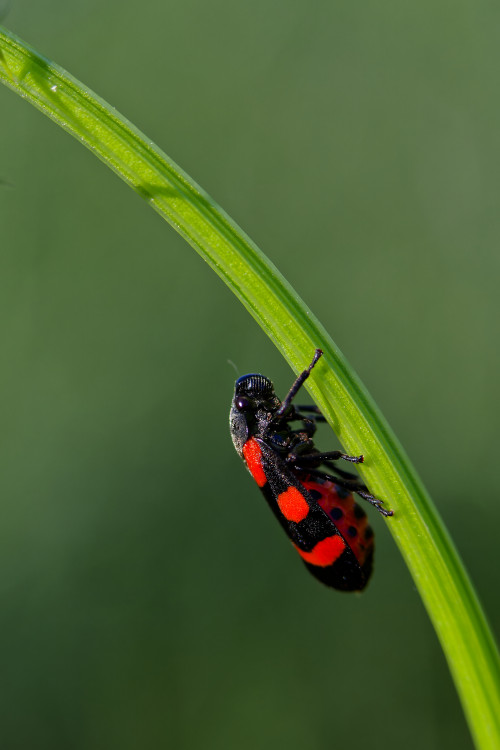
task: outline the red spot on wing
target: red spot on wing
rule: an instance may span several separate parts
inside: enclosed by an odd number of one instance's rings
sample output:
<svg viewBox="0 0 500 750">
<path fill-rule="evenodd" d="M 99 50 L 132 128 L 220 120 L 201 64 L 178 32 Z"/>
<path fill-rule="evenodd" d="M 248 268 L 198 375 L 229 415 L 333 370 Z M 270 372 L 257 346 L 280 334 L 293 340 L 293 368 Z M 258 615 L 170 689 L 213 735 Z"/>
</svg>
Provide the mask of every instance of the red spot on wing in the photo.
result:
<svg viewBox="0 0 500 750">
<path fill-rule="evenodd" d="M 300 555 L 307 563 L 322 567 L 327 567 L 335 562 L 346 548 L 345 543 L 340 535 L 335 535 L 326 538 L 316 544 L 314 548 L 309 552 L 305 552 L 294 545 Z"/>
<path fill-rule="evenodd" d="M 277 502 L 281 512 L 287 520 L 297 523 L 305 519 L 309 511 L 309 506 L 299 490 L 292 486 L 277 497 Z"/>
<path fill-rule="evenodd" d="M 267 480 L 262 464 L 262 451 L 259 445 L 254 438 L 250 438 L 243 446 L 242 451 L 244 459 L 254 479 L 260 488 L 266 484 Z"/>
</svg>

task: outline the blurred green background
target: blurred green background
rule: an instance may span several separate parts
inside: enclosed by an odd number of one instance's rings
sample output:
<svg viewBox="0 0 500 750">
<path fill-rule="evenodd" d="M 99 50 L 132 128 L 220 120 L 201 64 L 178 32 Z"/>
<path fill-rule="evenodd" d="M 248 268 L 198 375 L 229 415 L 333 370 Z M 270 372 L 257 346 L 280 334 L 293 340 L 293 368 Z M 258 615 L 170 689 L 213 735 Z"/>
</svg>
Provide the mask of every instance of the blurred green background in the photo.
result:
<svg viewBox="0 0 500 750">
<path fill-rule="evenodd" d="M 261 371 L 284 393 L 294 377 L 278 353 L 209 267 L 149 207 L 78 143 L 6 89 L 1 89 L 0 193 L 1 232 L 0 273 L 0 499 L 0 747 L 62 749 L 159 747 L 225 749 L 434 748 L 470 749 L 472 744 L 442 653 L 411 580 L 381 519 L 370 513 L 378 535 L 376 575 L 363 596 L 332 593 L 308 576 L 231 447 L 226 420 L 236 372 Z M 276 0 L 165 3 L 15 1 L 3 23 L 111 102 L 193 176 L 253 238 L 309 303 L 372 392 L 421 473 L 470 571 L 497 637 L 500 630 L 498 579 L 499 494 L 495 467 L 499 451 L 498 348 L 500 61 L 500 8 L 490 2 L 323 2 Z M 334 447 L 334 436 L 324 427 L 319 444 Z"/>
</svg>

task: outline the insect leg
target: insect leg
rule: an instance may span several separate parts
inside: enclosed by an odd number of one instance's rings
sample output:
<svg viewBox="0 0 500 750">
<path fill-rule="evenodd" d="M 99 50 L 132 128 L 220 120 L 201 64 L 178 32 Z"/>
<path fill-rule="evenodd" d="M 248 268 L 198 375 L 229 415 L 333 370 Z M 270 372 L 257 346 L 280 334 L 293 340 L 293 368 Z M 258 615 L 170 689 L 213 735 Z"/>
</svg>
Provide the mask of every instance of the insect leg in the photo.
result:
<svg viewBox="0 0 500 750">
<path fill-rule="evenodd" d="M 279 421 L 290 405 L 293 399 L 305 381 L 309 376 L 313 368 L 321 357 L 323 353 L 321 349 L 316 349 L 312 362 L 297 378 L 290 389 L 287 395 L 274 415 L 272 422 Z"/>
<path fill-rule="evenodd" d="M 324 480 L 331 481 L 338 486 L 339 486 L 356 494 L 371 504 L 385 517 L 392 516 L 394 512 L 382 507 L 383 501 L 369 493 L 365 486 L 359 483 L 347 481 L 317 470 L 307 470 L 310 475 Z"/>
<path fill-rule="evenodd" d="M 327 421 L 321 412 L 319 408 L 315 405 L 298 405 L 294 408 L 299 414 L 302 412 L 308 413 L 312 416 L 309 417 L 316 422 L 322 422 L 322 423 Z"/>
<path fill-rule="evenodd" d="M 331 452 L 313 453 L 300 456 L 300 461 L 306 463 L 318 465 L 327 461 L 331 461 L 344 460 L 353 463 L 363 463 L 365 457 L 361 456 L 352 456 L 345 454 L 340 451 L 329 451 Z"/>
<path fill-rule="evenodd" d="M 352 473 L 339 468 L 339 467 L 325 460 L 324 464 L 328 469 L 341 477 L 345 479 L 354 480 L 364 488 L 366 489 L 365 485 L 361 483 L 358 476 Z"/>
</svg>

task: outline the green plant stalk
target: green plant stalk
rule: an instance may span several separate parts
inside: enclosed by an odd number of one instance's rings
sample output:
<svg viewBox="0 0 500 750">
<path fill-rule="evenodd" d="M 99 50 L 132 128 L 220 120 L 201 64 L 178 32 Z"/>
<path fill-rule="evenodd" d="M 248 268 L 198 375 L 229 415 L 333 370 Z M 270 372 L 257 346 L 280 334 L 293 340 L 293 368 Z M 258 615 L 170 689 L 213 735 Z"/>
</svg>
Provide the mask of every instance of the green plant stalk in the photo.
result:
<svg viewBox="0 0 500 750">
<path fill-rule="evenodd" d="M 396 512 L 388 525 L 407 563 L 439 637 L 458 690 L 477 748 L 493 750 L 500 748 L 500 662 L 498 652 L 479 603 L 457 553 L 437 513 L 406 456 L 372 400 L 324 329 L 272 264 L 220 207 L 156 146 L 110 106 L 58 66 L 49 61 L 5 29 L 0 29 L 0 80 L 77 138 L 152 205 L 199 253 L 232 290 L 274 342 L 297 373 L 309 362 L 315 347 L 321 347 L 325 354 L 308 381 L 308 387 L 348 453 L 358 453 L 361 446 L 366 458 L 361 473 L 373 492 L 384 499 Z"/>
</svg>

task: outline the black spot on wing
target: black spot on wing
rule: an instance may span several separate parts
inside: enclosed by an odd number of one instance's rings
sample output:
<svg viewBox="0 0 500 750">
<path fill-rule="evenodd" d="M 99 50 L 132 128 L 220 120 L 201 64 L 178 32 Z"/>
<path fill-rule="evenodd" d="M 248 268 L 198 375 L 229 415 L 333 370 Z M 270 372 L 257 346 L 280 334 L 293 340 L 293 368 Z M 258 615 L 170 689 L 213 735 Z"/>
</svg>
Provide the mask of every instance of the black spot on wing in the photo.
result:
<svg viewBox="0 0 500 750">
<path fill-rule="evenodd" d="M 319 491 L 315 489 L 308 489 L 309 494 L 312 498 L 313 500 L 318 501 L 323 497 L 322 493 Z"/>
</svg>

